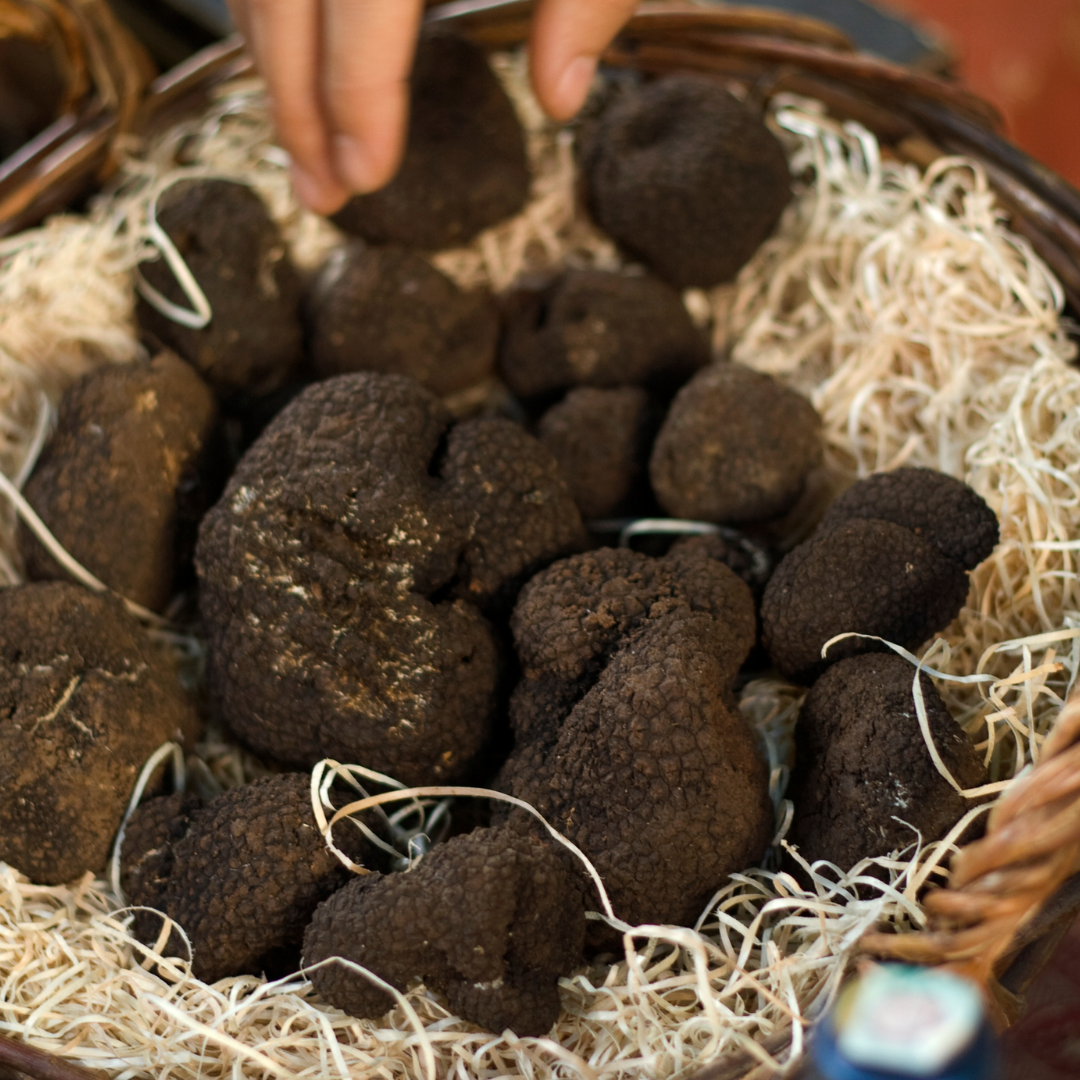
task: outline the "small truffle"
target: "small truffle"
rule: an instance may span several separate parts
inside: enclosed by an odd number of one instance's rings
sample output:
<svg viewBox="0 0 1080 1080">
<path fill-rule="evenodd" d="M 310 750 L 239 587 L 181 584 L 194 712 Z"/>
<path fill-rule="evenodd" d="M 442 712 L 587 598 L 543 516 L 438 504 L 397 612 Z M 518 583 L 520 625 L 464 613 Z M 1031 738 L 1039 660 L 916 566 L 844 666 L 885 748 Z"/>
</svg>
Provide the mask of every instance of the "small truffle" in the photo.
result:
<svg viewBox="0 0 1080 1080">
<path fill-rule="evenodd" d="M 334 251 L 321 269 L 308 302 L 312 362 L 320 377 L 360 371 L 375 371 L 412 376 L 437 395 L 445 396 L 470 386 L 489 374 L 493 367 L 499 330 L 498 316 L 492 298 L 484 291 L 464 292 L 420 256 L 398 247 L 370 248 L 356 242 Z"/>
<path fill-rule="evenodd" d="M 169 236 L 209 302 L 213 317 L 206 327 L 196 328 L 180 325 L 141 297 L 136 307 L 140 325 L 194 366 L 222 397 L 243 391 L 256 395 L 267 394 L 284 383 L 301 358 L 303 349 L 300 315 L 300 282 L 281 236 L 259 197 L 247 185 L 218 179 L 183 180 L 168 188 L 158 199 L 157 222 Z M 164 258 L 140 264 L 139 270 L 148 283 L 174 305 L 192 307 Z"/>
<path fill-rule="evenodd" d="M 916 840 L 915 828 L 926 842 L 941 838 L 973 804 L 961 796 L 937 770 L 926 747 L 917 717 L 912 690 L 915 668 L 895 653 L 854 657 L 835 664 L 824 673 L 807 694 L 795 731 L 795 766 L 789 791 L 795 810 L 789 838 L 808 862 L 824 859 L 847 871 L 865 857 L 903 849 Z M 977 787 L 986 782 L 986 771 L 976 751 L 952 717 L 928 676 L 919 675 L 931 736 L 947 769 L 964 788 Z"/>
<path fill-rule="evenodd" d="M 658 560 L 624 549 L 602 549 L 562 560 L 534 578 L 523 590 L 511 622 L 523 675 L 510 704 L 516 746 L 498 781 L 502 789 L 530 803 L 557 829 L 580 846 L 599 871 L 617 915 L 631 923 L 690 923 L 730 873 L 755 864 L 769 843 L 773 825 L 767 767 L 731 692 L 733 681 L 756 636 L 753 605 L 748 587 L 723 565 L 697 552 L 682 552 Z"/>
<path fill-rule="evenodd" d="M 542 416 L 536 431 L 540 442 L 552 453 L 585 520 L 606 517 L 623 507 L 643 476 L 650 436 L 655 429 L 653 422 L 654 411 L 647 393 L 639 387 L 604 389 L 581 387 L 570 391 L 564 400 L 551 408 Z"/>
<path fill-rule="evenodd" d="M 944 629 L 959 613 L 970 590 L 966 571 L 974 568 L 973 560 L 991 553 L 998 534 L 992 511 L 966 486 L 926 469 L 908 469 L 891 482 L 872 477 L 856 484 L 836 503 L 814 535 L 783 558 L 765 590 L 761 609 L 763 642 L 774 664 L 786 678 L 808 685 L 831 664 L 846 657 L 885 650 L 884 644 L 864 638 L 848 638 L 830 646 L 826 659 L 820 656 L 825 643 L 844 632 L 873 635 L 909 649 L 917 649 L 933 634 Z M 962 563 L 946 555 L 946 551 L 966 560 Z"/>
<path fill-rule="evenodd" d="M 639 384 L 670 393 L 709 361 L 709 341 L 694 325 L 678 292 L 655 278 L 592 270 L 569 270 L 541 289 L 523 289 L 509 298 L 505 332 L 500 354 L 500 367 L 511 390 L 520 397 L 528 398 L 575 386 L 612 387 Z"/>
<path fill-rule="evenodd" d="M 173 354 L 164 353 L 149 362 L 99 368 L 72 385 L 61 400 L 55 434 L 43 450 L 25 490 L 26 498 L 63 547 L 79 562 L 120 595 L 153 610 L 160 610 L 171 598 L 178 562 L 189 556 L 206 493 L 199 470 L 217 418 L 213 395 L 195 371 Z M 24 524 L 18 536 L 27 572 L 32 579 L 67 579 L 67 574 Z"/>
<path fill-rule="evenodd" d="M 428 30 L 420 36 L 411 81 L 409 130 L 402 164 L 395 178 L 380 191 L 352 198 L 332 219 L 340 228 L 375 243 L 397 243 L 431 252 L 465 244 L 484 229 L 520 211 L 529 193 L 530 174 L 523 132 L 513 106 L 478 46 L 443 29 Z"/>
<path fill-rule="evenodd" d="M 804 488 L 808 475 L 822 461 L 821 420 L 808 400 L 771 377 L 735 363 L 722 362 L 701 371 L 676 395 L 655 441 L 649 467 L 653 489 L 662 507 L 673 517 L 714 522 L 741 523 L 759 522 L 780 516 L 794 505 Z"/>
<path fill-rule="evenodd" d="M 480 829 L 437 846 L 413 871 L 356 878 L 319 907 L 304 938 L 304 963 L 310 966 L 336 956 L 366 968 L 404 993 L 410 980 L 420 976 L 428 988 L 447 995 L 450 1011 L 497 1034 L 508 1028 L 521 1037 L 547 1035 L 559 1012 L 558 980 L 581 962 L 585 931 L 585 900 L 579 876 L 553 841 L 505 827 Z M 395 1004 L 391 996 L 345 965 L 330 963 L 311 971 L 312 984 L 329 1003 L 359 1018 L 380 1016 Z"/>
<path fill-rule="evenodd" d="M 143 764 L 158 746 L 169 740 L 193 741 L 198 732 L 198 718 L 169 661 L 114 598 L 100 597 L 70 583 L 50 582 L 0 590 L 0 800 L 0 858 L 40 884 L 57 885 L 104 867 L 112 842 Z"/>
<path fill-rule="evenodd" d="M 192 947 L 192 974 L 209 984 L 225 976 L 296 970 L 304 930 L 318 904 L 348 880 L 349 873 L 328 849 L 313 817 L 309 775 L 286 774 L 261 778 L 248 785 L 226 791 L 201 807 L 197 798 L 180 794 L 147 801 L 136 810 L 127 826 L 121 853 L 121 880 L 128 902 L 161 911 L 185 930 Z M 140 911 L 134 934 L 145 943 L 154 943 L 162 927 L 160 916 Z M 182 939 L 174 930 L 165 949 L 166 954 L 186 957 Z"/>
<path fill-rule="evenodd" d="M 726 532 L 686 536 L 679 539 L 671 547 L 670 552 L 699 553 L 723 563 L 748 585 L 756 601 L 760 601 L 761 596 L 772 572 L 774 564 L 772 551 L 757 542 L 732 530 Z"/>
<path fill-rule="evenodd" d="M 709 287 L 732 279 L 772 231 L 791 196 L 789 169 L 782 147 L 763 122 L 760 111 L 740 101 L 714 82 L 696 76 L 669 76 L 620 94 L 597 118 L 583 140 L 581 155 L 587 201 L 598 224 L 631 254 L 641 259 L 658 274 L 677 288 Z"/>
<path fill-rule="evenodd" d="M 558 556 L 585 545 L 580 516 L 550 454 L 518 426 L 502 419 L 474 419 L 453 426 L 447 407 L 411 378 L 367 373 L 339 376 L 308 388 L 276 417 L 241 461 L 219 503 L 204 519 L 197 552 L 201 609 L 208 636 L 208 677 L 211 708 L 260 754 L 305 768 L 324 757 L 363 764 L 409 783 L 439 782 L 463 775 L 488 736 L 498 676 L 496 640 L 484 614 L 510 605 L 522 580 Z"/>
</svg>

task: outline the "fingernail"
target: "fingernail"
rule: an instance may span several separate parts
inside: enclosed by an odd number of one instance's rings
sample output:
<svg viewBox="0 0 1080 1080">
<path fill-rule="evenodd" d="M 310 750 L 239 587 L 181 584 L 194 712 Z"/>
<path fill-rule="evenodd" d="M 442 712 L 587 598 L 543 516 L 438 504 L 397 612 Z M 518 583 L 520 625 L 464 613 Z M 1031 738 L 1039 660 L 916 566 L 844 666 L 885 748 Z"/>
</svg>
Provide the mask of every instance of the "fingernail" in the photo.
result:
<svg viewBox="0 0 1080 1080">
<path fill-rule="evenodd" d="M 579 56 L 572 60 L 565 69 L 558 83 L 557 97 L 568 115 L 576 113 L 584 103 L 592 83 L 597 67 L 597 59 L 589 56 Z"/>
<path fill-rule="evenodd" d="M 379 186 L 375 174 L 375 167 L 367 148 L 352 136 L 339 135 L 334 138 L 334 152 L 336 169 L 342 181 L 355 193 L 365 193 L 373 190 Z"/>
<path fill-rule="evenodd" d="M 313 209 L 319 206 L 323 199 L 323 187 L 308 173 L 294 162 L 290 166 L 290 176 L 293 189 L 298 199 L 308 207 Z"/>
</svg>

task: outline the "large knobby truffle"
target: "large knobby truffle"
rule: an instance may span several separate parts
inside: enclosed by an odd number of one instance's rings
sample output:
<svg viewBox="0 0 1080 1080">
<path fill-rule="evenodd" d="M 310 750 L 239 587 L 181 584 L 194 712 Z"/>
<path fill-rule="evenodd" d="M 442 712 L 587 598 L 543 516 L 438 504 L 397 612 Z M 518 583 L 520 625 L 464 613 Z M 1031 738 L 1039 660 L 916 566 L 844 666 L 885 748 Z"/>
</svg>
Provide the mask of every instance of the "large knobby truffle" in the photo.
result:
<svg viewBox="0 0 1080 1080">
<path fill-rule="evenodd" d="M 323 757 L 363 764 L 411 783 L 435 782 L 462 775 L 487 737 L 497 681 L 496 643 L 483 612 L 509 606 L 521 581 L 551 560 L 585 543 L 580 516 L 551 456 L 519 426 L 501 419 L 475 419 L 454 425 L 446 406 L 413 380 L 398 376 L 355 373 L 309 387 L 278 416 L 243 458 L 218 505 L 204 519 L 197 552 L 201 608 L 208 635 L 208 678 L 212 708 L 259 752 L 307 768 Z"/>
<path fill-rule="evenodd" d="M 286 245 L 260 198 L 246 185 L 219 179 L 182 180 L 168 188 L 158 199 L 157 217 L 205 295 L 213 312 L 210 323 L 201 329 L 180 324 L 141 297 L 136 307 L 140 325 L 194 366 L 218 393 L 226 396 L 242 391 L 257 395 L 269 393 L 284 383 L 303 355 L 299 279 L 287 255 Z M 149 284 L 174 304 L 190 310 L 191 304 L 165 259 L 140 264 L 139 270 Z"/>
<path fill-rule="evenodd" d="M 0 590 L 0 858 L 40 884 L 59 884 L 103 867 L 141 767 L 156 748 L 168 740 L 194 741 L 199 721 L 171 663 L 115 599 L 96 596 L 79 587 L 57 581 Z"/>
<path fill-rule="evenodd" d="M 782 515 L 792 507 L 802 493 L 809 473 L 822 461 L 821 420 L 808 400 L 771 377 L 738 364 L 723 362 L 699 372 L 676 396 L 654 442 L 649 468 L 653 489 L 662 507 L 673 517 L 727 523 L 759 522 Z"/>
<path fill-rule="evenodd" d="M 321 377 L 357 371 L 375 371 L 412 376 L 441 397 L 470 386 L 492 371 L 500 325 L 492 298 L 483 290 L 464 292 L 419 255 L 398 247 L 372 248 L 356 243 L 334 250 L 323 266 L 308 298 L 312 364 Z"/>
<path fill-rule="evenodd" d="M 853 655 L 884 650 L 884 644 L 865 638 L 847 638 L 831 645 L 825 658 L 821 656 L 822 647 L 837 635 L 852 633 L 876 636 L 909 649 L 917 649 L 933 634 L 944 629 L 959 613 L 969 592 L 968 572 L 991 553 L 999 535 L 994 514 L 974 492 L 958 481 L 928 469 L 902 469 L 890 479 L 872 477 L 853 486 L 833 507 L 813 536 L 784 557 L 766 588 L 761 609 L 763 643 L 783 676 L 808 685 L 830 664 Z"/>
<path fill-rule="evenodd" d="M 353 198 L 332 219 L 343 229 L 375 243 L 396 243 L 431 251 L 465 244 L 482 230 L 520 211 L 528 196 L 530 176 L 523 132 L 512 105 L 479 46 L 441 29 L 425 31 L 419 40 L 411 80 L 409 130 L 403 160 L 395 178 L 379 191 Z"/>
<path fill-rule="evenodd" d="M 538 439 L 553 454 L 584 519 L 602 518 L 617 512 L 635 492 L 643 475 L 651 435 L 655 428 L 654 416 L 657 411 L 647 393 L 639 387 L 628 386 L 609 389 L 582 387 L 571 390 L 564 400 L 551 407 L 541 418 L 537 430 Z"/>
<path fill-rule="evenodd" d="M 500 351 L 500 368 L 513 393 L 526 398 L 574 386 L 613 387 L 627 385 L 645 385 L 671 392 L 709 360 L 709 341 L 693 324 L 678 292 L 656 278 L 590 270 L 569 270 L 541 289 L 522 289 L 509 299 L 504 339 Z"/>
<path fill-rule="evenodd" d="M 127 825 L 121 853 L 121 883 L 129 903 L 162 911 L 184 930 L 191 945 L 192 974 L 206 982 L 238 974 L 280 973 L 297 968 L 303 932 L 318 904 L 348 880 L 348 873 L 328 848 L 314 820 L 308 774 L 287 774 L 261 778 L 246 786 L 228 790 L 201 807 L 197 798 L 180 794 L 148 801 L 138 808 Z M 138 912 L 135 935 L 148 944 L 156 941 L 163 921 L 151 912 Z M 181 936 L 173 930 L 164 954 L 187 956 Z"/>
<path fill-rule="evenodd" d="M 750 589 L 725 566 L 695 551 L 655 559 L 624 549 L 603 549 L 560 561 L 533 579 L 524 589 L 511 621 L 523 675 L 510 704 L 517 745 L 499 779 L 503 789 L 535 806 L 551 824 L 580 846 L 601 874 L 617 915 L 632 923 L 692 923 L 709 896 L 731 872 L 757 862 L 769 842 L 773 821 L 767 768 L 732 694 L 733 679 L 754 641 L 755 621 Z"/>
<path fill-rule="evenodd" d="M 403 992 L 411 979 L 421 977 L 428 988 L 447 995 L 450 1011 L 497 1034 L 508 1028 L 520 1036 L 543 1036 L 552 1028 L 559 1011 L 558 980 L 580 963 L 585 933 L 585 900 L 579 876 L 554 841 L 504 827 L 475 830 L 437 847 L 410 872 L 357 878 L 319 907 L 304 938 L 304 963 L 311 966 L 336 956 L 366 968 Z M 315 989 L 330 1003 L 357 1017 L 378 1017 L 394 1005 L 390 995 L 344 964 L 329 963 L 310 971 Z"/>
<path fill-rule="evenodd" d="M 829 668 L 808 692 L 796 728 L 795 766 L 788 794 L 795 805 L 790 839 L 809 863 L 822 858 L 847 871 L 862 859 L 907 847 L 917 839 L 915 829 L 927 843 L 944 835 L 972 806 L 935 767 L 921 732 L 913 695 L 914 667 L 896 654 L 875 654 L 846 659 Z M 931 737 L 946 767 L 963 788 L 976 788 L 986 782 L 986 770 L 973 746 L 951 716 L 929 677 L 921 673 L 919 677 Z"/>
<path fill-rule="evenodd" d="M 599 225 L 623 247 L 676 287 L 707 287 L 732 279 L 772 231 L 791 196 L 789 170 L 782 146 L 766 126 L 758 109 L 740 101 L 716 83 L 696 76 L 669 76 L 619 94 L 594 122 L 583 141 L 581 156 L 588 203 Z"/>
<path fill-rule="evenodd" d="M 170 600 L 178 562 L 189 556 L 205 494 L 199 468 L 214 426 L 217 411 L 212 393 L 195 371 L 172 353 L 164 353 L 149 362 L 97 368 L 70 387 L 60 402 L 55 434 L 43 450 L 25 490 L 25 496 L 62 546 L 79 562 L 118 593 L 153 610 L 159 610 Z M 64 578 L 68 575 L 24 525 L 18 535 L 27 573 L 33 579 Z"/>
</svg>

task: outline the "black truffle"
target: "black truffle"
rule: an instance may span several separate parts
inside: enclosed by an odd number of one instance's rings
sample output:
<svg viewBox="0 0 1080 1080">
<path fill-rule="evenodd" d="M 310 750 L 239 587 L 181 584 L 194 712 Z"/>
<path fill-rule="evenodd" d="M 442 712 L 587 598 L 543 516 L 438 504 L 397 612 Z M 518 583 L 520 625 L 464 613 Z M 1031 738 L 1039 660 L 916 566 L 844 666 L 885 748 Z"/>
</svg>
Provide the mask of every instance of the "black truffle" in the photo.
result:
<svg viewBox="0 0 1080 1080">
<path fill-rule="evenodd" d="M 492 371 L 500 324 L 492 298 L 484 291 L 462 292 L 454 283 L 418 255 L 398 247 L 369 248 L 357 243 L 333 251 L 320 271 L 308 301 L 312 362 L 320 377 L 359 371 L 378 371 L 412 376 L 441 397 L 472 385 Z"/>
<path fill-rule="evenodd" d="M 79 562 L 118 593 L 153 610 L 160 610 L 171 598 L 178 561 L 190 555 L 204 490 L 199 468 L 214 427 L 216 411 L 213 395 L 194 370 L 171 353 L 164 353 L 149 362 L 99 368 L 72 385 L 61 400 L 55 434 L 42 453 L 25 490 L 26 497 L 61 545 Z M 67 573 L 23 524 L 18 539 L 28 575 L 33 579 L 67 578 Z"/>
<path fill-rule="evenodd" d="M 453 427 L 446 407 L 414 381 L 400 376 L 355 373 L 310 386 L 278 416 L 242 460 L 219 503 L 204 519 L 197 552 L 201 608 L 208 635 L 208 676 L 211 707 L 260 753 L 305 768 L 324 756 L 363 764 L 411 783 L 436 782 L 462 776 L 487 737 L 497 681 L 496 640 L 483 613 L 510 604 L 521 581 L 547 562 L 585 543 L 580 517 L 550 455 L 518 426 L 502 419 L 470 419 Z"/>
<path fill-rule="evenodd" d="M 199 720 L 168 659 L 115 599 L 97 596 L 79 587 L 57 581 L 0 590 L 0 858 L 40 884 L 57 885 L 104 867 L 113 839 L 142 766 L 157 747 L 170 739 L 195 740 Z"/>
<path fill-rule="evenodd" d="M 991 510 L 967 487 L 928 470 L 911 470 L 888 483 L 872 477 L 855 485 L 834 506 L 813 536 L 784 557 L 765 590 L 761 609 L 763 642 L 776 667 L 788 678 L 808 685 L 830 664 L 849 656 L 886 649 L 880 642 L 850 637 L 831 646 L 824 660 L 820 650 L 833 636 L 850 632 L 876 636 L 913 650 L 956 618 L 967 597 L 969 586 L 966 570 L 974 567 L 970 560 L 990 553 L 998 531 Z M 960 563 L 942 552 L 953 552 L 967 561 Z M 884 517 L 862 516 L 880 511 Z"/>
<path fill-rule="evenodd" d="M 937 770 L 926 747 L 918 721 L 912 691 L 915 669 L 898 655 L 865 655 L 840 661 L 827 670 L 808 692 L 796 728 L 795 766 L 789 791 L 795 810 L 789 838 L 808 862 L 824 859 L 846 871 L 866 857 L 904 848 L 916 840 L 913 826 L 926 842 L 941 838 L 973 804 L 960 795 Z M 949 713 L 928 675 L 919 675 L 931 737 L 946 767 L 963 788 L 977 787 L 986 782 L 986 771 L 976 751 Z"/>
<path fill-rule="evenodd" d="M 695 376 L 676 396 L 655 441 L 649 467 L 653 489 L 662 507 L 674 517 L 715 522 L 742 523 L 762 521 L 782 515 L 793 506 L 803 491 L 808 474 L 822 461 L 821 420 L 809 401 L 773 378 L 738 364 L 725 362 L 712 365 Z"/>
<path fill-rule="evenodd" d="M 282 386 L 303 354 L 299 279 L 289 259 L 283 239 L 259 197 L 247 185 L 218 179 L 183 180 L 168 188 L 158 199 L 158 222 L 171 239 L 205 295 L 213 312 L 211 322 L 201 330 L 181 325 L 140 297 L 137 306 L 138 323 L 197 369 L 216 392 L 226 396 L 241 391 L 260 396 Z M 189 309 L 191 305 L 164 259 L 140 264 L 140 271 L 149 284 L 173 303 Z"/>
<path fill-rule="evenodd" d="M 764 123 L 758 110 L 740 101 L 714 82 L 696 76 L 669 76 L 618 95 L 588 129 L 580 152 L 588 202 L 597 223 L 627 250 L 676 287 L 710 286 L 732 279 L 772 231 L 791 196 L 789 169 L 782 147 Z"/>
<path fill-rule="evenodd" d="M 706 336 L 694 326 L 678 292 L 654 278 L 590 270 L 569 270 L 542 289 L 522 289 L 508 300 L 506 329 L 500 353 L 500 368 L 513 393 L 526 398 L 578 385 L 600 387 L 643 385 L 671 392 L 709 360 L 710 350 Z"/>
<path fill-rule="evenodd" d="M 410 126 L 403 161 L 395 179 L 378 192 L 353 198 L 332 219 L 342 229 L 376 243 L 396 243 L 431 251 L 465 244 L 484 229 L 520 211 L 529 193 L 530 175 L 523 133 L 513 106 L 478 46 L 445 30 L 425 30 L 419 41 L 411 79 Z"/>
<path fill-rule="evenodd" d="M 281 973 L 296 969 L 304 930 L 318 904 L 348 880 L 348 872 L 328 849 L 313 816 L 308 774 L 286 774 L 261 778 L 248 785 L 226 791 L 203 806 L 192 796 L 177 795 L 150 800 L 136 810 L 127 826 L 121 852 L 121 882 L 129 903 L 153 908 L 165 914 L 185 930 L 192 947 L 192 974 L 207 982 L 238 974 Z M 156 941 L 162 924 L 160 916 L 140 911 L 134 928 L 136 936 L 147 944 Z M 165 948 L 165 954 L 186 956 L 181 936 L 173 931 Z"/>
<path fill-rule="evenodd" d="M 538 439 L 553 455 L 584 518 L 603 518 L 622 508 L 633 494 L 643 474 L 656 412 L 647 393 L 639 387 L 604 389 L 581 387 L 570 391 L 565 399 L 548 410 L 541 418 L 537 431 Z"/>
<path fill-rule="evenodd" d="M 625 549 L 602 549 L 561 561 L 535 577 L 523 590 L 511 622 L 524 676 L 510 703 L 516 746 L 498 781 L 504 790 L 530 803 L 587 854 L 601 875 L 617 915 L 631 923 L 690 923 L 728 874 L 756 863 L 769 843 L 773 824 L 766 765 L 732 694 L 733 679 L 754 641 L 755 619 L 749 589 L 728 568 L 698 552 L 682 552 L 657 560 Z"/>
<path fill-rule="evenodd" d="M 421 977 L 428 988 L 446 994 L 451 1011 L 497 1034 L 508 1028 L 521 1037 L 548 1034 L 559 1013 L 558 979 L 580 963 L 585 933 L 585 901 L 580 878 L 553 840 L 502 827 L 476 830 L 437 847 L 409 873 L 358 877 L 320 906 L 304 938 L 304 963 L 309 966 L 336 956 L 367 968 L 402 992 L 412 978 Z M 394 1005 L 391 996 L 345 965 L 331 963 L 310 972 L 315 989 L 330 1003 L 357 1017 L 377 1017 Z"/>
</svg>

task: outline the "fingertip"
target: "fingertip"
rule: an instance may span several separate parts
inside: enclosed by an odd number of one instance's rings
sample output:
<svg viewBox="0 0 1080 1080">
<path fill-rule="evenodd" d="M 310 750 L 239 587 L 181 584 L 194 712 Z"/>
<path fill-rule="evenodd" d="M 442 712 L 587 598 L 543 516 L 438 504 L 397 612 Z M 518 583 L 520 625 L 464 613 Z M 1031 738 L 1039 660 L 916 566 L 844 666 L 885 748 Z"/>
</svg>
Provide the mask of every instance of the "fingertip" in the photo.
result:
<svg viewBox="0 0 1080 1080">
<path fill-rule="evenodd" d="M 541 103 L 552 118 L 558 121 L 567 121 L 579 112 L 586 100 L 597 70 L 598 58 L 593 56 L 577 56 L 570 60 L 561 72 L 557 74 L 545 88 Z"/>
<path fill-rule="evenodd" d="M 389 182 L 396 170 L 400 154 L 394 142 L 385 138 L 380 142 L 369 139 L 365 140 L 350 134 L 336 134 L 333 140 L 333 148 L 336 171 L 344 183 L 355 194 L 366 194 L 379 189 Z"/>
<path fill-rule="evenodd" d="M 319 178 L 294 161 L 290 167 L 290 177 L 294 193 L 301 202 L 310 210 L 321 215 L 329 215 L 340 209 L 348 199 L 349 193 L 341 183 L 333 179 Z"/>
</svg>

